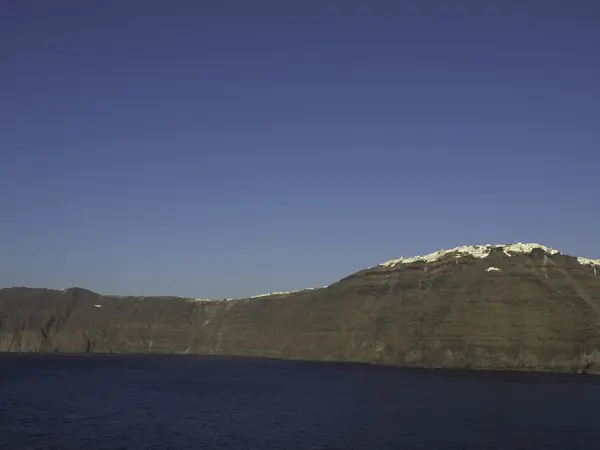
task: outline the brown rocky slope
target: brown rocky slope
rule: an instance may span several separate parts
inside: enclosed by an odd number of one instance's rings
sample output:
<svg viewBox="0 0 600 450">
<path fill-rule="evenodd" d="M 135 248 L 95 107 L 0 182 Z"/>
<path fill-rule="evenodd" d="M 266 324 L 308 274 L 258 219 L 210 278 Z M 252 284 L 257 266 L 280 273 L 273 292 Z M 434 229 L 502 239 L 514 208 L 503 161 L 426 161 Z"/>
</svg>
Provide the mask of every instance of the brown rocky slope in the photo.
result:
<svg viewBox="0 0 600 450">
<path fill-rule="evenodd" d="M 212 301 L 169 297 L 126 297 L 104 296 L 79 288 L 56 290 L 21 288 L 0 289 L 0 352 L 86 352 L 208 354 L 367 362 L 408 366 L 443 367 L 600 372 L 600 262 L 568 256 L 536 244 L 513 244 L 505 246 L 484 246 L 464 247 L 425 256 L 392 261 L 355 273 L 325 288 L 248 299 Z"/>
</svg>

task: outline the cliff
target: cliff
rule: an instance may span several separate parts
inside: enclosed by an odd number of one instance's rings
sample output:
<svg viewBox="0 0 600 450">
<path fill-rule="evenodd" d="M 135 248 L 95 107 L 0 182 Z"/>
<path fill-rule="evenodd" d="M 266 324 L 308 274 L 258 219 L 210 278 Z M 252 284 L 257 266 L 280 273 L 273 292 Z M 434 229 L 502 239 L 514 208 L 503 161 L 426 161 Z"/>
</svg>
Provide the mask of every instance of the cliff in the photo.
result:
<svg viewBox="0 0 600 450">
<path fill-rule="evenodd" d="M 80 288 L 62 290 L 12 288 L 0 290 L 0 352 L 84 352 L 218 354 L 321 360 L 357 361 L 408 366 L 449 367 L 600 372 L 600 261 L 572 257 L 536 244 L 514 244 L 505 246 L 472 246 L 437 252 L 426 256 L 395 260 L 360 271 L 321 289 L 276 294 L 247 299 L 213 301 L 171 297 L 125 297 L 105 296 Z"/>
</svg>

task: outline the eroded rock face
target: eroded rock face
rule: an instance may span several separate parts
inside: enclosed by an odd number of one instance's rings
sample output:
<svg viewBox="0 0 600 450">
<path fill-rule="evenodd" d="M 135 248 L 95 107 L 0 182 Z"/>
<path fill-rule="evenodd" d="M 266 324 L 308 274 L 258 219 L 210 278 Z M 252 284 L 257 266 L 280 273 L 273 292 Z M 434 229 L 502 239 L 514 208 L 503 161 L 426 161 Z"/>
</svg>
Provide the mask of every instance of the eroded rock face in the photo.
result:
<svg viewBox="0 0 600 450">
<path fill-rule="evenodd" d="M 436 258 L 385 263 L 356 273 L 325 288 L 239 300 L 203 301 L 173 297 L 111 297 L 76 288 L 63 291 L 21 288 L 0 289 L 0 352 L 91 352 L 219 354 L 323 360 L 357 361 L 412 366 L 539 370 L 583 370 L 600 373 L 600 267 L 554 251 L 536 248 L 514 253 L 499 246 L 474 256 L 466 252 L 447 252 Z"/>
</svg>

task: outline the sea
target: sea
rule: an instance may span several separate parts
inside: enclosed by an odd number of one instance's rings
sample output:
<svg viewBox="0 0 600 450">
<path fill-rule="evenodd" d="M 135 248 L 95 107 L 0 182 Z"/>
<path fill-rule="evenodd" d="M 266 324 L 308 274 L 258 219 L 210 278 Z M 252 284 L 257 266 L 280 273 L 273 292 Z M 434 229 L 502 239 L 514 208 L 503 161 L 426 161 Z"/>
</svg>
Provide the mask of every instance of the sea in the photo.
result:
<svg viewBox="0 0 600 450">
<path fill-rule="evenodd" d="M 320 449 L 600 449 L 600 377 L 579 375 L 411 369 L 356 364 L 303 362 L 261 359 L 185 356 L 59 355 L 0 355 L 0 449 Z"/>
</svg>

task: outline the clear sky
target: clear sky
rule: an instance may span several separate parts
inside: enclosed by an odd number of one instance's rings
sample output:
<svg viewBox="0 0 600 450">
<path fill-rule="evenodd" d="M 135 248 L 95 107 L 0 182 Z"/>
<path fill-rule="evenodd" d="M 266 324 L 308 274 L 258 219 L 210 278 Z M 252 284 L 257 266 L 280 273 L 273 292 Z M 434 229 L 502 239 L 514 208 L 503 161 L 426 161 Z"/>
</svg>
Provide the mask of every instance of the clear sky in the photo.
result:
<svg viewBox="0 0 600 450">
<path fill-rule="evenodd" d="M 600 258 L 600 1 L 362 1 L 344 0 L 234 1 L 120 0 L 84 1 L 2 0 L 0 12 L 0 286 L 83 287 L 107 294 L 164 294 L 216 298 L 233 297 L 328 284 L 359 269 L 390 259 L 466 244 L 538 242 L 573 255 Z"/>
</svg>

